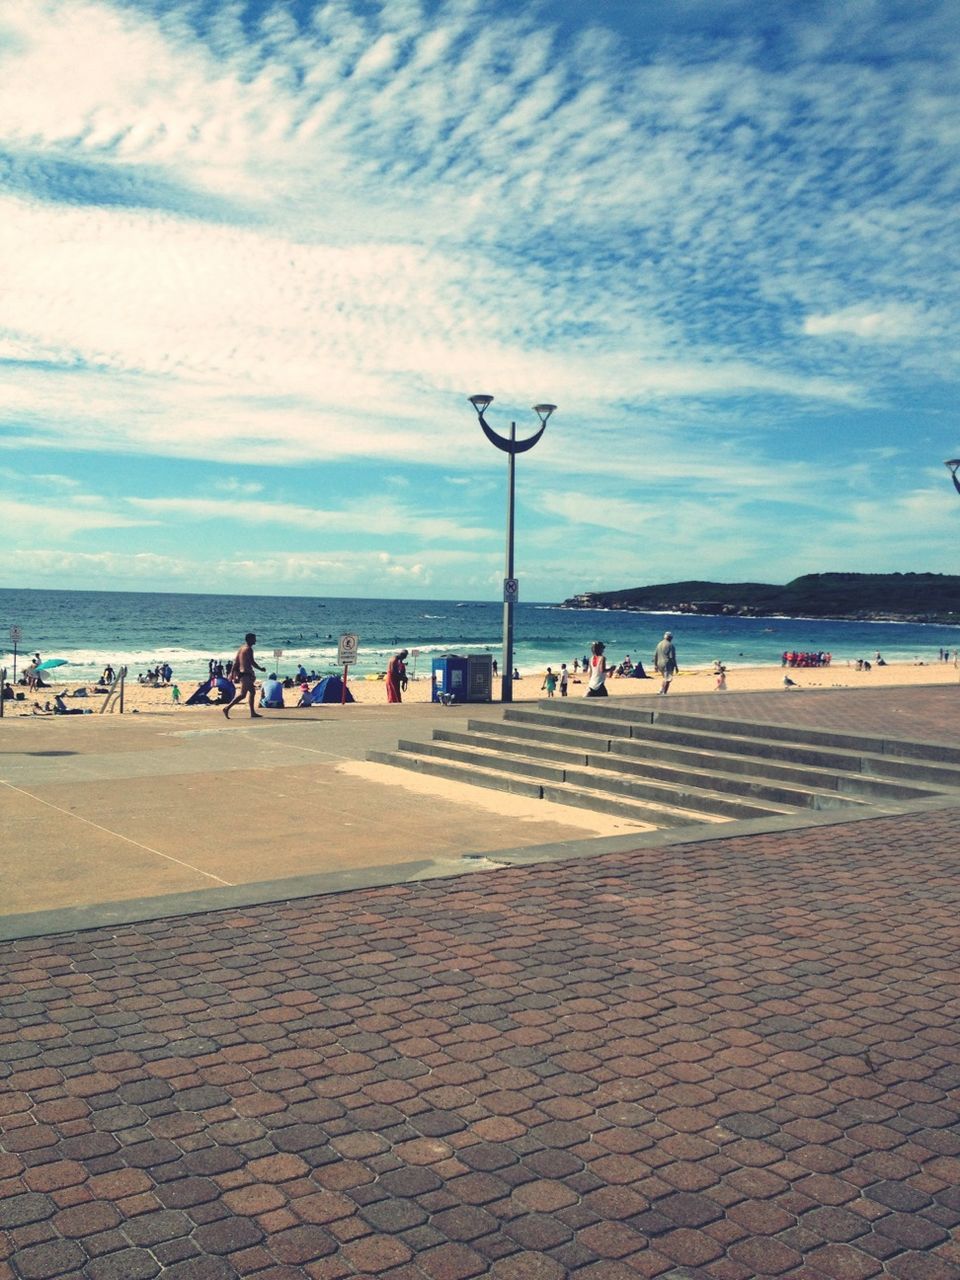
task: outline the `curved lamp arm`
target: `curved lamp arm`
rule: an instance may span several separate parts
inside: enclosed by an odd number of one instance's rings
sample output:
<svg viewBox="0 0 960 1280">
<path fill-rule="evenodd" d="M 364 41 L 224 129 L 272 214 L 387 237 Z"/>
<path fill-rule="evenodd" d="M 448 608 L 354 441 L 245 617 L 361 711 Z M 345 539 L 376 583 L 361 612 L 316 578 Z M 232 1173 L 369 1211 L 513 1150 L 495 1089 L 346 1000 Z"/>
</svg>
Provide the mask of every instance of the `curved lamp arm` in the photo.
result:
<svg viewBox="0 0 960 1280">
<path fill-rule="evenodd" d="M 493 401 L 493 396 L 476 395 L 469 398 L 477 413 L 480 425 L 489 441 L 501 450 L 515 455 L 532 449 L 544 434 L 548 419 L 557 407 L 551 404 L 539 404 L 534 407 L 541 421 L 540 429 L 532 437 L 518 442 L 514 437 L 509 439 L 501 436 L 491 428 L 485 419 L 484 412 Z"/>
<path fill-rule="evenodd" d="M 958 479 L 958 470 L 960 470 L 960 459 L 952 459 L 946 461 L 944 465 L 950 470 L 953 483 L 958 493 L 960 493 L 960 479 Z"/>
</svg>

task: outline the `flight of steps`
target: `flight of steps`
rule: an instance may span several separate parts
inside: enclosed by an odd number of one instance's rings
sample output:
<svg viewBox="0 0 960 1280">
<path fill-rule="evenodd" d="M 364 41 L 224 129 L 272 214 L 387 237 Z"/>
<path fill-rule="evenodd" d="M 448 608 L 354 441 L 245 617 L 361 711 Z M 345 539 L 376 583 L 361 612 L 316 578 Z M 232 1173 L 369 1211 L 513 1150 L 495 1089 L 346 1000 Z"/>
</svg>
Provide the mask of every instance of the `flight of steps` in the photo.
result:
<svg viewBox="0 0 960 1280">
<path fill-rule="evenodd" d="M 552 702 L 504 708 L 502 720 L 468 720 L 466 729 L 436 729 L 430 742 L 400 741 L 395 752 L 372 752 L 368 759 L 454 780 L 614 814 L 659 828 L 789 815 L 799 811 L 865 807 L 895 812 L 916 801 L 960 790 L 960 750 L 927 743 L 730 720 L 720 716 L 624 707 L 610 702 Z"/>
</svg>

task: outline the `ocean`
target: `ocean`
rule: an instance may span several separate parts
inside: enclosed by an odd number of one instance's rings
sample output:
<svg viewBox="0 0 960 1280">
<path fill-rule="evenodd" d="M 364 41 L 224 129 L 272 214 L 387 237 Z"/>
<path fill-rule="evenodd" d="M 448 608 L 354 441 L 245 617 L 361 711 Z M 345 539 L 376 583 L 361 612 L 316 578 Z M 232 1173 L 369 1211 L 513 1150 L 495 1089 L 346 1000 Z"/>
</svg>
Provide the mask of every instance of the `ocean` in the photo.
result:
<svg viewBox="0 0 960 1280">
<path fill-rule="evenodd" d="M 0 589 L 0 664 L 12 670 L 11 625 L 21 627 L 17 670 L 34 653 L 67 660 L 61 678 L 87 682 L 99 676 L 106 664 L 127 666 L 131 677 L 166 660 L 180 682 L 204 679 L 210 658 L 230 658 L 248 630 L 256 631 L 258 658 L 268 671 L 294 672 L 298 663 L 321 674 L 336 670 L 337 637 L 346 631 L 360 636 L 356 676 L 382 670 L 399 646 L 411 650 L 407 668 L 429 676 L 432 657 L 447 653 L 490 653 L 501 660 L 502 605 L 494 602 L 368 599 Z M 594 639 L 605 640 L 609 661 L 618 662 L 627 654 L 649 666 L 655 645 L 667 628 L 674 632 L 681 668 L 711 665 L 719 657 L 730 667 L 779 665 L 782 650 L 830 651 L 835 664 L 881 653 L 888 660 L 937 662 L 939 648 L 960 649 L 960 626 L 773 618 L 701 617 L 683 614 L 561 609 L 553 604 L 519 603 L 515 612 L 515 662 L 523 675 L 584 656 Z"/>
</svg>

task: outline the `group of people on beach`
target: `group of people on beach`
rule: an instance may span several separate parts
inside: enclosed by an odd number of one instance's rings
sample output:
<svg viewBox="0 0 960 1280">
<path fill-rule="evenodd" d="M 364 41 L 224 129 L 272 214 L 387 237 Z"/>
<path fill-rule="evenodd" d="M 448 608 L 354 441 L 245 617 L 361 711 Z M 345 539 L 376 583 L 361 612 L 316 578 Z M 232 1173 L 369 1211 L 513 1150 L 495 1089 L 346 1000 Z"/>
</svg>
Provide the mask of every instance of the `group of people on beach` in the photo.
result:
<svg viewBox="0 0 960 1280">
<path fill-rule="evenodd" d="M 585 659 L 583 669 L 589 676 L 585 697 L 609 697 L 606 685 L 607 676 L 617 674 L 617 668 L 608 664 L 605 654 L 605 644 L 601 641 L 595 641 L 591 647 L 591 655 L 589 659 Z M 672 632 L 667 631 L 657 646 L 653 658 L 653 666 L 662 681 L 658 696 L 668 694 L 672 682 L 679 669 L 676 650 Z M 624 674 L 621 667 L 620 674 Z"/>
</svg>

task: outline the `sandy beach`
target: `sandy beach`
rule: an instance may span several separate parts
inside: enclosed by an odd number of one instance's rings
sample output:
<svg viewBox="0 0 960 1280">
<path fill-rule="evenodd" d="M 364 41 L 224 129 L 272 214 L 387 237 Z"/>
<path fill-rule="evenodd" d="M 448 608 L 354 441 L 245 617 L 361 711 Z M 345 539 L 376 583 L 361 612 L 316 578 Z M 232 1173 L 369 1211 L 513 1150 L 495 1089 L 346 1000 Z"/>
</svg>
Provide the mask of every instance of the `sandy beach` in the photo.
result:
<svg viewBox="0 0 960 1280">
<path fill-rule="evenodd" d="M 729 692 L 782 689 L 785 696 L 801 696 L 804 689 L 870 689 L 900 686 L 958 684 L 960 672 L 952 663 L 891 663 L 882 667 L 873 666 L 870 671 L 857 671 L 854 664 L 782 670 L 779 666 L 727 668 L 727 683 Z M 181 704 L 174 704 L 170 687 L 156 687 L 127 682 L 125 690 L 125 712 L 176 715 L 209 708 L 185 708 L 185 703 L 197 684 L 180 684 Z M 42 706 L 58 693 L 67 694 L 66 704 L 98 712 L 105 696 L 92 693 L 94 685 L 75 682 L 57 682 L 20 702 L 5 702 L 4 714 L 13 717 L 32 716 L 34 701 Z M 715 691 L 716 678 L 711 667 L 681 669 L 673 683 L 670 696 Z M 611 698 L 644 698 L 658 695 L 660 679 L 607 678 Z M 366 706 L 387 706 L 384 680 L 359 678 L 348 683 L 356 703 Z M 531 703 L 547 696 L 542 688 L 543 673 L 530 673 L 514 683 L 514 701 Z M 403 699 L 408 703 L 429 703 L 431 696 L 431 678 L 422 676 L 410 682 Z M 285 690 L 286 710 L 294 710 L 300 695 L 299 688 Z M 568 698 L 584 696 L 586 681 L 570 683 Z M 796 683 L 794 690 L 783 688 L 784 673 Z M 88 697 L 74 697 L 75 689 L 87 688 Z M 394 708 L 398 717 L 402 715 L 402 705 Z M 716 692 L 718 702 L 723 700 L 724 692 Z M 233 714 L 244 716 L 242 707 Z"/>
</svg>

